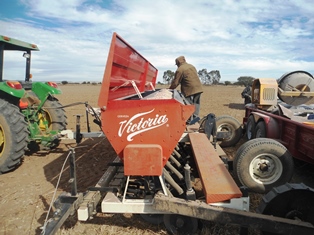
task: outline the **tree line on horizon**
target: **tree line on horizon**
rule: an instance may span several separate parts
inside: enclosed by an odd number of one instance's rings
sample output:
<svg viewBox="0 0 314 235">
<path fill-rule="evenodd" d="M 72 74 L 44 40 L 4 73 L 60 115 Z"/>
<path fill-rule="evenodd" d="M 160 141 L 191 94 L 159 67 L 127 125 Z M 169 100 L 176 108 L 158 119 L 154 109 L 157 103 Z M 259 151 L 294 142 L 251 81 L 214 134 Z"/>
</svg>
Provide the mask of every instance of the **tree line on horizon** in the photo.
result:
<svg viewBox="0 0 314 235">
<path fill-rule="evenodd" d="M 219 70 L 213 70 L 209 72 L 205 69 L 202 69 L 198 71 L 198 75 L 200 79 L 202 84 L 207 85 L 215 85 L 219 84 L 230 85 L 241 85 L 246 86 L 251 85 L 253 81 L 255 78 L 251 76 L 241 76 L 237 78 L 237 82 L 225 81 L 223 82 L 225 83 L 220 83 L 221 76 Z M 174 79 L 175 74 L 176 73 L 170 70 L 166 70 L 168 71 L 164 71 L 163 78 L 163 84 L 170 84 L 173 79 Z"/>
<path fill-rule="evenodd" d="M 208 73 L 207 69 L 203 69 L 198 71 L 198 75 L 203 85 L 218 85 L 216 84 L 225 85 L 236 85 L 245 86 L 252 85 L 252 83 L 255 78 L 251 76 L 241 76 L 237 78 L 237 82 L 225 81 L 222 84 L 220 81 L 221 77 L 220 72 L 219 70 L 213 70 L 209 72 Z M 163 77 L 163 82 L 158 82 L 158 84 L 170 84 L 173 79 L 174 79 L 175 74 L 176 73 L 170 70 L 168 70 L 164 72 Z M 102 82 L 89 82 L 91 81 L 75 82 L 61 81 L 61 84 L 65 85 L 70 83 L 75 84 L 91 84 L 93 85 L 102 84 Z"/>
</svg>

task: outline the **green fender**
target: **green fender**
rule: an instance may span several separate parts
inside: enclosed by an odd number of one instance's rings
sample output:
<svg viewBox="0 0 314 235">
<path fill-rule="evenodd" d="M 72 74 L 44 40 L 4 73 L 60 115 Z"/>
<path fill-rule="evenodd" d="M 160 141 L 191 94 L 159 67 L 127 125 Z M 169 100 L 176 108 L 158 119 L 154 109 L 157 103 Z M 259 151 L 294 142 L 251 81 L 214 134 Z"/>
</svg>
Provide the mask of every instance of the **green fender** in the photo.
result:
<svg viewBox="0 0 314 235">
<path fill-rule="evenodd" d="M 11 95 L 18 98 L 24 97 L 22 96 L 25 94 L 25 90 L 22 87 L 18 89 L 13 88 L 8 85 L 7 82 L 0 82 L 0 91 L 4 91 L 3 92 Z"/>
<path fill-rule="evenodd" d="M 52 95 L 56 94 L 60 94 L 62 93 L 60 89 L 56 87 L 53 87 L 49 85 L 48 86 L 48 82 L 32 82 L 32 90 L 38 97 L 41 101 L 45 100 L 48 96 L 50 94 Z"/>
</svg>

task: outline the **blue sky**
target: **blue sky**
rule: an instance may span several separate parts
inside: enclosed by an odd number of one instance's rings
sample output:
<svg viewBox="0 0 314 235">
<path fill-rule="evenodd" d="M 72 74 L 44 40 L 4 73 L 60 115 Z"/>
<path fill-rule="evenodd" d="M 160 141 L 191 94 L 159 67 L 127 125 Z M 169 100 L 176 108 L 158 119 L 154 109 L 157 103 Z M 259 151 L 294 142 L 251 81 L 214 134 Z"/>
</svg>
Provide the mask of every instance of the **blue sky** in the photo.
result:
<svg viewBox="0 0 314 235">
<path fill-rule="evenodd" d="M 278 78 L 286 72 L 297 70 L 304 70 L 314 74 L 314 5 L 312 0 L 222 0 L 218 1 L 212 0 L 160 0 L 156 1 L 148 0 L 29 0 L 0 0 L 0 34 L 39 45 L 40 51 L 33 53 L 32 70 L 33 80 L 68 81 L 101 81 L 105 66 L 112 34 L 116 32 L 153 64 L 159 71 L 158 80 L 162 81 L 163 72 L 167 70 L 175 70 L 174 61 L 177 56 L 184 55 L 188 63 L 194 64 L 198 71 L 205 68 L 209 71 L 214 70 L 219 70 L 223 81 L 236 81 L 239 76 L 267 77 Z M 13 63 L 15 56 L 8 56 L 6 64 Z M 18 76 L 14 74 L 6 73 L 7 76 Z"/>
</svg>

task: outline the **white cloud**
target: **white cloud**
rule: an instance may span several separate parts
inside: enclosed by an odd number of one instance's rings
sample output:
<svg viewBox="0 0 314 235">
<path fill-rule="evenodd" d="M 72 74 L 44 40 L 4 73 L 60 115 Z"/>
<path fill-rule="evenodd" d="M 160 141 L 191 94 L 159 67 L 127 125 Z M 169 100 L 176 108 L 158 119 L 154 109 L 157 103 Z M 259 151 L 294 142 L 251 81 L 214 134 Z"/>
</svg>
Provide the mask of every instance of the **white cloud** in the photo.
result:
<svg viewBox="0 0 314 235">
<path fill-rule="evenodd" d="M 182 0 L 178 2 L 162 0 L 156 1 L 147 1 L 117 0 L 111 2 L 105 1 L 92 1 L 74 0 L 66 1 L 24 0 L 27 10 L 28 18 L 0 20 L 1 30 L 5 34 L 23 40 L 39 44 L 41 52 L 34 53 L 33 73 L 57 80 L 101 80 L 106 61 L 111 35 L 115 31 L 136 49 L 159 70 L 159 80 L 161 81 L 163 72 L 169 69 L 175 71 L 174 60 L 177 56 L 185 55 L 188 62 L 195 65 L 197 69 L 220 70 L 223 80 L 235 81 L 240 75 L 248 75 L 261 74 L 278 76 L 295 68 L 313 72 L 313 42 L 314 23 L 312 17 L 314 10 L 310 0 L 278 1 L 274 2 L 269 0 L 253 1 L 248 0 L 234 1 L 230 0 L 216 1 L 198 0 L 194 1 Z"/>
</svg>

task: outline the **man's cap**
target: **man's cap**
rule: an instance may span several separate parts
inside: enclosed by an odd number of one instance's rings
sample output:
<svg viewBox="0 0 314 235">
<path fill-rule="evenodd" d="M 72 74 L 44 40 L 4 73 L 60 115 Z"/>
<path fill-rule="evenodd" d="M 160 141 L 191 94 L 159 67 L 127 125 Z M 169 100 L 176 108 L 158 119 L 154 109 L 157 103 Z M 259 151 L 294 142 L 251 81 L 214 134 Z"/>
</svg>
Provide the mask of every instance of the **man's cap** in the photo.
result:
<svg viewBox="0 0 314 235">
<path fill-rule="evenodd" d="M 185 57 L 184 56 L 180 56 L 176 58 L 175 61 L 175 65 L 178 65 L 178 62 L 182 63 L 180 62 L 186 62 Z"/>
</svg>

